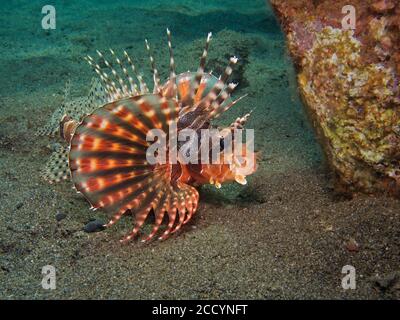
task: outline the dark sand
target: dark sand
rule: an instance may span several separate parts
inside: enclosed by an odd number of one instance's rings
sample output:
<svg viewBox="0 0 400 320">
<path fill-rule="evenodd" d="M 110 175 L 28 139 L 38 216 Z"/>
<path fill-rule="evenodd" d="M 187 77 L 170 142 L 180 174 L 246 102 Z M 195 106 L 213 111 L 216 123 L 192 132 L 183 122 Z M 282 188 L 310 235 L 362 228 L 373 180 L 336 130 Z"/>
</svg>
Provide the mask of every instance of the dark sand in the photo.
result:
<svg viewBox="0 0 400 320">
<path fill-rule="evenodd" d="M 161 5 L 162 1 L 131 2 L 123 1 L 62 1 L 57 7 L 57 31 L 44 32 L 40 27 L 41 1 L 26 1 L 25 6 L 14 0 L 3 6 L 0 34 L 3 51 L 0 64 L 3 75 L 0 82 L 0 299 L 83 298 L 182 299 L 189 298 L 241 298 L 245 299 L 322 298 L 392 299 L 400 296 L 400 201 L 383 197 L 358 196 L 351 200 L 335 195 L 318 146 L 297 97 L 293 70 L 286 56 L 285 43 L 270 9 L 264 7 L 264 1 L 240 1 L 232 8 L 231 1 L 218 1 L 218 5 L 186 0 Z M 72 79 L 74 97 L 86 94 L 92 73 L 81 57 L 111 47 L 117 50 L 126 49 L 135 55 L 143 70 L 149 75 L 148 61 L 142 44 L 145 36 L 151 41 L 162 77 L 166 77 L 168 64 L 165 27 L 172 29 L 178 71 L 195 70 L 207 31 L 214 32 L 208 68 L 220 74 L 230 55 L 237 54 L 242 61 L 234 76 L 241 84 L 234 96 L 248 93 L 249 97 L 221 118 L 221 123 L 228 124 L 237 117 L 255 108 L 247 127 L 256 129 L 256 145 L 263 155 L 259 170 L 249 181 L 248 186 L 228 185 L 219 190 L 210 187 L 202 188 L 200 207 L 193 221 L 179 234 L 166 241 L 144 245 L 134 242 L 122 246 L 118 241 L 131 226 L 131 217 L 124 218 L 116 227 L 97 233 L 85 233 L 82 228 L 92 218 L 108 220 L 102 211 L 90 212 L 87 203 L 73 191 L 68 183 L 50 186 L 40 179 L 39 172 L 50 154 L 51 139 L 34 137 L 34 132 L 47 121 L 54 110 L 61 102 L 64 83 Z M 52 291 L 41 289 L 41 267 L 51 264 L 57 269 L 57 289 Z M 357 289 L 345 291 L 341 288 L 342 268 L 345 264 L 355 266 L 357 274 Z M 66 214 L 66 218 L 58 223 L 55 217 L 58 211 Z M 355 252 L 347 244 L 354 240 L 359 244 Z"/>
</svg>

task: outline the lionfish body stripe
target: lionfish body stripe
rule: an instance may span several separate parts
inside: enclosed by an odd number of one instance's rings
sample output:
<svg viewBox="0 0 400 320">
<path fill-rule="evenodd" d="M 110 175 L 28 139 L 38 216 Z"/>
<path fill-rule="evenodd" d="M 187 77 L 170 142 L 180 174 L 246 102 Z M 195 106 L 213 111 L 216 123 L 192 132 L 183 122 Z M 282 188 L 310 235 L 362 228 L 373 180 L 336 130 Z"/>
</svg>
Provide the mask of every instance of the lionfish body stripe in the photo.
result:
<svg viewBox="0 0 400 320">
<path fill-rule="evenodd" d="M 199 194 L 195 186 L 211 183 L 218 187 L 225 182 L 236 181 L 242 184 L 246 183 L 245 177 L 255 172 L 256 168 L 254 152 L 247 151 L 246 144 L 241 144 L 245 155 L 245 162 L 252 160 L 253 166 L 243 174 L 236 169 L 245 164 L 232 156 L 229 163 L 203 164 L 186 164 L 179 160 L 175 164 L 169 157 L 165 163 L 149 163 L 146 152 L 151 143 L 147 138 L 152 129 L 159 129 L 166 133 L 166 140 L 177 138 L 169 135 L 171 125 L 176 124 L 177 132 L 186 128 L 190 128 L 196 131 L 213 128 L 210 122 L 242 98 L 233 101 L 230 96 L 236 85 L 226 83 L 237 60 L 233 56 L 220 79 L 204 71 L 211 33 L 207 39 L 197 72 L 176 73 L 171 41 L 171 33 L 167 30 L 170 59 L 170 77 L 162 85 L 150 47 L 146 40 L 146 45 L 153 73 L 154 89 L 151 93 L 128 53 L 124 51 L 123 58 L 118 58 L 114 51 L 110 50 L 112 56 L 117 62 L 113 64 L 109 63 L 101 52 L 97 51 L 98 56 L 105 61 L 107 71 L 103 70 L 90 55 L 86 59 L 100 79 L 94 81 L 84 110 L 77 110 L 80 106 L 64 104 L 61 110 L 57 110 L 51 119 L 64 113 L 59 122 L 59 133 L 70 146 L 59 149 L 51 158 L 44 172 L 44 178 L 50 182 L 57 182 L 70 176 L 76 190 L 84 196 L 94 209 L 102 208 L 113 215 L 107 226 L 111 226 L 129 212 L 135 216 L 134 228 L 120 241 L 127 241 L 138 236 L 148 216 L 152 213 L 154 217 L 153 227 L 150 233 L 142 238 L 145 243 L 158 235 L 159 239 L 164 239 L 176 232 L 191 219 L 197 210 Z M 248 114 L 220 132 L 227 132 L 238 127 L 242 128 L 248 117 Z M 55 133 L 54 120 L 45 131 Z M 166 216 L 168 221 L 165 231 L 161 231 L 161 227 Z M 220 158 L 224 157 L 224 146 L 219 151 Z M 199 141 L 200 146 L 206 141 Z M 183 147 L 178 142 L 178 149 Z"/>
</svg>

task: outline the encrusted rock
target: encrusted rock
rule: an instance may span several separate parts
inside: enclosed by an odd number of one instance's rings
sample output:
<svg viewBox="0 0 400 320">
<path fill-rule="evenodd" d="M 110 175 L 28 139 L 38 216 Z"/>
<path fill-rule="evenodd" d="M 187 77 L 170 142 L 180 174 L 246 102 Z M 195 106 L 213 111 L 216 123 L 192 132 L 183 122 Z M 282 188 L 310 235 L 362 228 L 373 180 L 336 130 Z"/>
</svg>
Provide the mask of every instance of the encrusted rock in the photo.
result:
<svg viewBox="0 0 400 320">
<path fill-rule="evenodd" d="M 400 197 L 400 137 L 399 133 L 400 113 L 400 1 L 375 1 L 355 0 L 349 1 L 270 0 L 287 37 L 289 49 L 297 69 L 299 90 L 307 110 L 319 136 L 332 169 L 336 174 L 336 188 L 341 191 L 351 192 L 360 191 L 370 193 L 387 192 L 395 196 Z M 356 22 L 354 30 L 343 28 L 342 21 L 346 14 L 341 11 L 347 5 L 352 5 L 355 9 Z"/>
</svg>

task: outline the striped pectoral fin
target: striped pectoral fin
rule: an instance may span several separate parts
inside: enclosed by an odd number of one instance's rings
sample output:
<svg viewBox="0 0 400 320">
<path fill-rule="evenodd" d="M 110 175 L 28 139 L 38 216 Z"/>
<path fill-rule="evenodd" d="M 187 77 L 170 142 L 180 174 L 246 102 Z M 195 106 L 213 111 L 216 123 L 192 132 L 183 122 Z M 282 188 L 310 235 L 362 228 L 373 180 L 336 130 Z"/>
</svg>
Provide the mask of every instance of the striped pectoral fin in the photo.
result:
<svg viewBox="0 0 400 320">
<path fill-rule="evenodd" d="M 199 197 L 198 191 L 195 188 L 183 183 L 179 183 L 175 186 L 170 188 L 168 198 L 169 205 L 166 211 L 168 218 L 168 223 L 167 228 L 159 238 L 161 240 L 165 240 L 172 234 L 178 231 L 182 226 L 184 224 L 188 222 L 196 210 Z"/>
<path fill-rule="evenodd" d="M 196 189 L 185 184 L 179 184 L 174 187 L 170 185 L 167 175 L 160 174 L 154 180 L 154 184 L 148 184 L 135 199 L 128 204 L 126 208 L 130 208 L 135 217 L 134 229 L 124 237 L 120 242 L 126 242 L 137 237 L 150 213 L 154 212 L 155 218 L 151 233 L 141 239 L 142 242 L 148 242 L 156 236 L 162 224 L 165 214 L 168 218 L 168 223 L 166 229 L 158 239 L 165 240 L 170 235 L 178 231 L 183 225 L 189 221 L 196 209 L 199 196 Z M 159 171 L 167 172 L 166 168 Z"/>
<path fill-rule="evenodd" d="M 199 197 L 198 191 L 195 188 L 185 184 L 179 184 L 180 190 L 177 196 L 178 198 L 178 210 L 179 218 L 178 223 L 175 227 L 171 232 L 172 233 L 176 232 L 185 224 L 190 220 L 195 211 L 196 211 Z"/>
<path fill-rule="evenodd" d="M 168 192 L 165 192 L 170 188 L 169 184 L 165 184 L 163 188 L 159 188 L 161 189 L 157 192 L 156 201 L 156 205 L 153 206 L 153 210 L 155 218 L 152 230 L 146 237 L 142 239 L 142 242 L 147 242 L 151 240 L 157 234 L 160 227 L 161 227 L 165 214 L 169 207 L 169 202 L 170 200 L 168 196 Z"/>
<path fill-rule="evenodd" d="M 179 182 L 175 187 L 167 183 L 163 187 L 159 189 L 158 193 L 153 202 L 152 208 L 155 216 L 155 219 L 152 230 L 149 235 L 143 238 L 142 242 L 147 242 L 154 238 L 158 233 L 165 216 L 168 216 L 168 222 L 165 231 L 160 235 L 159 240 L 165 240 L 172 234 L 181 229 L 182 225 L 188 222 L 196 210 L 199 197 L 198 191 L 194 188 L 188 185 Z"/>
<path fill-rule="evenodd" d="M 93 208 L 102 208 L 115 215 L 107 225 L 110 226 L 120 219 L 125 212 L 130 211 L 135 215 L 135 225 L 131 233 L 126 236 L 124 240 L 129 240 L 136 237 L 151 210 L 157 207 L 162 195 L 157 194 L 159 190 L 165 189 L 169 182 L 168 170 L 165 165 L 152 164 L 148 162 L 146 152 L 151 142 L 145 140 L 150 130 L 158 129 L 168 133 L 169 126 L 176 121 L 178 110 L 176 102 L 157 95 L 144 95 L 121 100 L 104 105 L 85 118 L 76 129 L 71 141 L 71 149 L 69 159 L 70 167 L 73 181 L 77 190 L 81 192 L 91 204 Z"/>
<path fill-rule="evenodd" d="M 160 172 L 156 174 L 153 180 L 154 182 L 147 185 L 137 197 L 134 201 L 134 205 L 128 204 L 128 206 L 134 215 L 135 218 L 134 227 L 131 232 L 126 235 L 120 242 L 125 242 L 130 240 L 136 237 L 140 231 L 145 222 L 152 210 L 157 207 L 160 201 L 161 197 L 159 189 L 164 189 L 167 182 L 167 175 L 166 173 L 167 169 L 163 169 L 164 172 Z"/>
</svg>

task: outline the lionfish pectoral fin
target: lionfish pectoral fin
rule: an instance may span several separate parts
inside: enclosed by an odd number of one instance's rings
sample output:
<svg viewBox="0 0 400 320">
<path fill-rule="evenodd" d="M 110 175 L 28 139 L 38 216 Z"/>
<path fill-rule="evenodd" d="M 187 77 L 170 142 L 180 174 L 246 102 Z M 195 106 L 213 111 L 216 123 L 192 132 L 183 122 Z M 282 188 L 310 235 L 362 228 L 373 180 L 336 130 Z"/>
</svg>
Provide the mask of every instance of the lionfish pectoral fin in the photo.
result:
<svg viewBox="0 0 400 320">
<path fill-rule="evenodd" d="M 182 226 L 188 222 L 192 217 L 196 210 L 199 198 L 199 194 L 197 190 L 193 187 L 183 183 L 179 183 L 171 189 L 168 198 L 169 207 L 166 211 L 168 215 L 168 223 L 167 228 L 159 238 L 160 240 L 164 240 L 168 238 L 171 234 L 175 233 L 180 230 Z"/>
<path fill-rule="evenodd" d="M 172 234 L 180 230 L 182 226 L 190 220 L 196 210 L 199 197 L 199 195 L 196 189 L 188 185 L 181 183 L 173 187 L 168 181 L 164 180 L 156 191 L 152 190 L 153 194 L 151 198 L 151 202 L 145 207 L 135 214 L 135 225 L 132 231 L 123 238 L 120 242 L 126 242 L 137 236 L 152 209 L 155 217 L 151 232 L 146 236 L 141 239 L 141 242 L 146 243 L 152 240 L 159 232 L 160 226 L 161 228 L 165 216 L 169 219 L 165 231 L 159 236 L 158 240 L 165 240 Z"/>
<path fill-rule="evenodd" d="M 81 192 L 91 204 L 93 208 L 102 208 L 115 215 L 106 226 L 111 226 L 127 212 L 132 212 L 135 217 L 134 227 L 131 232 L 122 239 L 123 242 L 137 237 L 150 213 L 154 212 L 156 218 L 153 229 L 146 239 L 150 240 L 156 234 L 166 213 L 169 219 L 169 226 L 162 236 L 164 238 L 173 231 L 177 231 L 180 227 L 194 212 L 197 205 L 198 193 L 193 187 L 178 183 L 175 187 L 171 183 L 171 165 L 167 163 L 154 163 L 149 160 L 147 152 L 152 142 L 146 140 L 151 129 L 158 129 L 167 134 L 168 139 L 170 126 L 175 123 L 178 117 L 178 105 L 176 101 L 153 94 L 124 99 L 109 103 L 95 110 L 92 114 L 85 117 L 76 129 L 71 141 L 71 150 L 69 156 L 69 161 L 72 178 L 77 190 Z M 181 217 L 175 227 L 174 214 Z M 182 216 L 185 207 L 187 214 Z"/>
<path fill-rule="evenodd" d="M 69 173 L 68 158 L 68 147 L 62 145 L 59 149 L 52 153 L 51 157 L 47 162 L 41 174 L 46 181 L 50 183 L 54 183 L 69 179 L 70 175 Z"/>
</svg>

